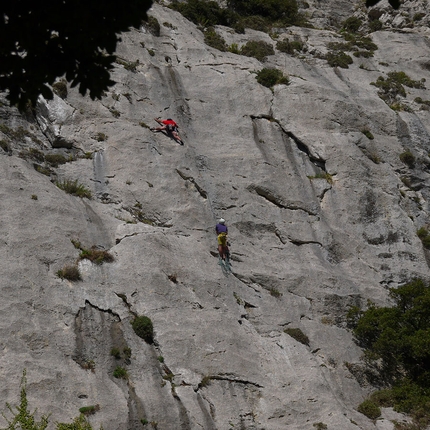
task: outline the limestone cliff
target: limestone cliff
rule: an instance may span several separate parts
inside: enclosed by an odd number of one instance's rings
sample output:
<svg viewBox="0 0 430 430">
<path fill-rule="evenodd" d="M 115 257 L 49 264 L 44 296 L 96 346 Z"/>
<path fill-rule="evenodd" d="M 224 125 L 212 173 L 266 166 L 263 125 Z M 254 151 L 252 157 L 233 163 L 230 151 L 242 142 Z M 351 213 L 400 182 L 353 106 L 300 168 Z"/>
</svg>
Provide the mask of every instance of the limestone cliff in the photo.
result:
<svg viewBox="0 0 430 430">
<path fill-rule="evenodd" d="M 21 372 L 27 368 L 29 405 L 51 415 L 50 422 L 70 422 L 84 406 L 99 405 L 99 410 L 89 418 L 94 429 L 122 430 L 146 428 L 223 430 L 228 429 L 314 429 L 317 422 L 332 430 L 393 429 L 392 419 L 403 419 L 388 409 L 376 424 L 355 410 L 373 388 L 359 378 L 360 351 L 345 323 L 349 305 L 366 305 L 368 298 L 381 306 L 388 303 L 388 290 L 415 277 L 430 278 L 428 256 L 415 231 L 429 224 L 430 83 L 424 81 L 430 69 L 429 19 L 424 1 L 407 1 L 395 12 L 384 1 L 369 12 L 357 1 L 314 1 L 301 5 L 315 28 L 288 27 L 275 36 L 249 29 L 242 35 L 220 26 L 215 29 L 229 45 L 242 46 L 247 40 L 261 40 L 273 45 L 276 52 L 264 61 L 208 47 L 199 28 L 165 5 L 156 2 L 148 13 L 160 22 L 160 36 L 153 35 L 146 27 L 123 34 L 113 78 L 117 84 L 99 101 L 92 101 L 71 88 L 48 103 L 42 99 L 34 112 L 23 115 L 5 105 L 0 108 L 1 239 L 0 244 L 1 311 L 0 334 L 0 403 L 17 404 Z M 376 15 L 384 27 L 368 35 L 377 46 L 372 57 L 355 57 L 347 69 L 330 66 L 325 57 L 333 43 L 343 42 L 339 24 L 352 15 L 362 18 L 367 26 Z M 232 256 L 232 274 L 224 273 L 218 263 L 214 225 L 221 215 L 228 223 Z M 77 263 L 83 280 L 60 279 L 58 271 L 77 262 L 82 249 L 108 250 L 115 261 L 98 265 L 85 258 Z M 384 94 L 374 83 L 400 70 L 418 84 L 401 94 Z M 185 143 L 182 147 L 165 135 L 149 131 L 157 116 L 175 118 Z M 268 88 L 257 83 L 256 73 L 264 67 L 276 67 L 289 76 L 290 84 Z M 130 323 L 136 315 L 147 315 L 153 322 L 155 339 L 150 345 L 136 335 Z M 67 194 L 55 184 L 75 180 L 93 192 L 91 200 Z M 285 38 L 300 40 L 306 49 L 292 55 L 276 50 L 276 42 Z M 302 344 L 283 330 L 298 327 L 309 339 Z M 117 365 L 127 370 L 128 380 L 112 376 Z"/>
</svg>

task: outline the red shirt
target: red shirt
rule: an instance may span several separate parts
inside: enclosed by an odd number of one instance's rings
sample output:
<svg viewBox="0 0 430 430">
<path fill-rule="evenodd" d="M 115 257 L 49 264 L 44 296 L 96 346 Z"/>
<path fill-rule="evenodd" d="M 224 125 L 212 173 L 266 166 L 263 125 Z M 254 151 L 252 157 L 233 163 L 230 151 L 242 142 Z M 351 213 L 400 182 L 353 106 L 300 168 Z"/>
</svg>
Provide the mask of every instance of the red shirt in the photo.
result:
<svg viewBox="0 0 430 430">
<path fill-rule="evenodd" d="M 175 121 L 171 120 L 163 120 L 162 123 L 166 125 L 172 125 L 176 127 L 177 127 L 177 125 Z"/>
</svg>

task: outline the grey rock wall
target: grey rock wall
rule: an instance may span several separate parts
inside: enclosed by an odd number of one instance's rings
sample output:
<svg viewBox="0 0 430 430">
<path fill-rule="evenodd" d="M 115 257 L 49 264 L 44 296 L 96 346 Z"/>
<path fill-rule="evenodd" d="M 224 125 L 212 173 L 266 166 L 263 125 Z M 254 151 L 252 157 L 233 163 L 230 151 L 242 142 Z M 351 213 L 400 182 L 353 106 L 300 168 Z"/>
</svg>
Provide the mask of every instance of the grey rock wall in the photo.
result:
<svg viewBox="0 0 430 430">
<path fill-rule="evenodd" d="M 313 429 L 315 423 L 325 423 L 329 429 L 394 429 L 393 420 L 407 419 L 387 410 L 376 424 L 355 410 L 373 389 L 359 375 L 361 352 L 345 325 L 349 305 L 366 305 L 368 298 L 379 305 L 388 305 L 388 290 L 418 276 L 429 280 L 428 256 L 415 231 L 428 223 L 430 114 L 426 106 L 414 99 L 430 100 L 430 90 L 409 88 L 401 101 L 409 110 L 394 111 L 378 96 L 374 81 L 392 71 L 405 71 L 414 81 L 428 77 L 429 35 L 427 15 L 412 27 L 393 23 L 424 10 L 420 1 L 406 2 L 400 11 L 392 11 L 383 1 L 379 6 L 386 28 L 370 35 L 379 48 L 372 58 L 355 58 L 349 69 L 331 68 L 323 57 L 329 42 L 342 40 L 334 28 L 352 14 L 366 18 L 368 11 L 349 2 L 308 2 L 307 12 L 317 29 L 289 27 L 278 37 L 298 37 L 306 43 L 307 51 L 295 57 L 278 51 L 263 64 L 255 59 L 217 50 L 204 45 L 202 32 L 179 14 L 156 2 L 150 12 L 162 25 L 159 38 L 143 27 L 125 34 L 117 53 L 120 60 L 112 75 L 117 84 L 99 101 L 91 101 L 70 88 L 66 99 L 41 100 L 35 114 L 19 115 L 13 108 L 0 107 L 1 139 L 9 147 L 0 151 L 1 198 L 0 273 L 2 295 L 0 329 L 0 403 L 17 404 L 22 371 L 27 368 L 29 405 L 42 413 L 51 413 L 51 429 L 56 422 L 71 422 L 82 406 L 99 405 L 100 410 L 88 418 L 95 429 L 124 430 L 143 428 L 142 421 L 159 429 Z M 80 257 L 72 241 L 110 251 L 116 260 L 99 265 L 80 259 L 81 281 L 61 280 L 56 272 Z M 232 253 L 232 274 L 224 273 L 218 264 L 214 226 L 218 217 L 227 219 Z M 256 83 L 255 72 L 264 67 L 277 67 L 290 76 L 290 85 L 276 85 L 273 91 Z M 185 146 L 149 129 L 158 115 L 178 121 Z M 148 315 L 154 324 L 155 344 L 147 344 L 134 333 L 130 323 L 136 315 Z M 243 36 L 217 26 L 228 45 L 256 39 L 277 45 L 267 34 L 248 29 Z M 73 197 L 54 184 L 66 180 L 77 180 L 92 191 L 93 199 Z M 68 156 L 75 160 L 60 165 L 45 164 L 39 153 Z M 305 346 L 283 331 L 287 328 L 300 328 L 310 341 Z M 401 162 L 398 155 L 408 149 L 417 159 L 412 168 Z M 127 381 L 112 375 L 117 365 L 128 369 Z M 122 351 L 119 360 L 110 355 L 113 347 Z M 124 348 L 131 348 L 131 358 L 124 356 Z M 369 130 L 375 139 L 369 139 L 362 130 Z"/>
</svg>

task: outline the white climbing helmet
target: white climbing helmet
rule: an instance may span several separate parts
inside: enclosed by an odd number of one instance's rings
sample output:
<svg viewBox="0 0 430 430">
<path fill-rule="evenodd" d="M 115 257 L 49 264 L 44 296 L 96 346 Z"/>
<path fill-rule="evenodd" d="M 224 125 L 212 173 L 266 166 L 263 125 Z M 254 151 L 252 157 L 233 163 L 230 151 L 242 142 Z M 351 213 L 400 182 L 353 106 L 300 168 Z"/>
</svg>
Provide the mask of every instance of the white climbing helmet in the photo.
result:
<svg viewBox="0 0 430 430">
<path fill-rule="evenodd" d="M 219 218 L 219 223 L 222 224 L 226 223 L 225 222 L 225 221 L 222 217 L 220 220 Z"/>
</svg>

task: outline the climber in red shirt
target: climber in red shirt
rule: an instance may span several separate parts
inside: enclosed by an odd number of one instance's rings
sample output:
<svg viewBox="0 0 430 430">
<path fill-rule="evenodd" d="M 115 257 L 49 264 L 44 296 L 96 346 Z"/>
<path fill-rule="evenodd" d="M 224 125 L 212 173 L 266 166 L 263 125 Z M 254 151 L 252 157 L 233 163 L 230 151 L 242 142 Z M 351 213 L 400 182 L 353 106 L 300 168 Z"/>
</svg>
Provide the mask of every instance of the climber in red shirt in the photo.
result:
<svg viewBox="0 0 430 430">
<path fill-rule="evenodd" d="M 160 124 L 160 127 L 151 128 L 151 131 L 166 131 L 167 133 L 172 135 L 174 139 L 178 141 L 183 146 L 183 142 L 178 133 L 178 129 L 179 127 L 177 123 L 173 120 L 170 118 L 165 119 L 167 120 L 162 120 L 159 118 L 154 118 L 154 120 Z"/>
</svg>

